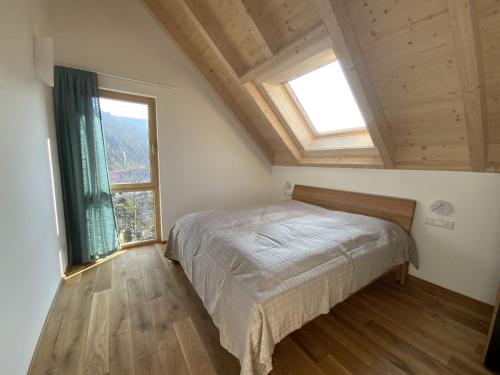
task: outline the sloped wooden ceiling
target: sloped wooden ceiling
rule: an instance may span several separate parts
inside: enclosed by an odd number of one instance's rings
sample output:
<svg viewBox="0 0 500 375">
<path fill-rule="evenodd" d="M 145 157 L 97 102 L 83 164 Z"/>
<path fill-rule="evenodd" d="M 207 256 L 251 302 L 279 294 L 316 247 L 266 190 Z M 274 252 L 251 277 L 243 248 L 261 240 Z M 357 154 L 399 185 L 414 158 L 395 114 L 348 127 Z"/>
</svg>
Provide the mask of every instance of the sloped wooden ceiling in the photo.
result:
<svg viewBox="0 0 500 375">
<path fill-rule="evenodd" d="M 500 169 L 500 0 L 262 0 L 141 0 L 153 16 L 206 78 L 273 164 L 377 167 L 382 168 L 496 171 Z M 259 82 L 249 79 L 254 69 L 267 61 L 272 64 L 290 53 L 300 53 L 299 46 L 307 44 L 314 35 L 319 39 L 328 36 L 360 106 L 369 117 L 367 127 L 375 147 L 366 150 L 335 148 L 309 150 L 301 145 L 286 119 L 269 99 Z"/>
</svg>

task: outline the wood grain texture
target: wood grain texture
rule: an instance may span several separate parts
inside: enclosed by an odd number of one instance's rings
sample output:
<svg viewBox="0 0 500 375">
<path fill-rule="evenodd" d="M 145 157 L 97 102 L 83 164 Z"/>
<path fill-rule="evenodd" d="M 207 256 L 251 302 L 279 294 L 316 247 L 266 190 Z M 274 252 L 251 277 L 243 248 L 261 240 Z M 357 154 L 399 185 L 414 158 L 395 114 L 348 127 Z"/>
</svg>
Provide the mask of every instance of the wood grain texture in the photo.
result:
<svg viewBox="0 0 500 375">
<path fill-rule="evenodd" d="M 332 210 L 336 210 L 380 218 L 398 224 L 409 233 L 410 232 L 416 203 L 416 201 L 408 199 L 377 195 L 314 187 L 299 185 L 295 185 L 292 195 L 292 199 L 319 206 Z"/>
<path fill-rule="evenodd" d="M 158 0 L 141 0 L 158 23 L 172 38 L 176 43 L 179 48 L 193 63 L 203 75 L 212 85 L 218 94 L 235 116 L 245 128 L 267 158 L 272 162 L 274 151 L 270 146 L 267 137 L 259 132 L 254 119 L 250 117 L 241 104 L 242 99 L 242 87 L 239 87 L 239 93 L 235 95 L 238 88 L 230 87 L 226 86 L 215 73 L 214 69 L 201 58 L 202 54 L 192 43 L 189 36 L 190 34 L 184 28 L 188 23 L 180 23 L 184 26 L 179 26 L 176 21 L 168 11 L 163 7 L 163 3 Z M 215 56 L 218 54 L 214 52 Z"/>
<path fill-rule="evenodd" d="M 262 113 L 267 119 L 273 128 L 287 146 L 293 156 L 295 162 L 300 163 L 302 159 L 302 155 L 296 144 L 274 112 L 256 85 L 252 81 L 248 81 L 244 85 L 250 96 L 251 96 Z"/>
<path fill-rule="evenodd" d="M 132 337 L 131 331 L 129 330 L 121 333 L 110 338 L 110 375 L 135 374 L 135 367 L 133 350 Z"/>
<path fill-rule="evenodd" d="M 488 141 L 487 136 L 488 129 L 487 120 L 486 96 L 483 67 L 481 42 L 479 34 L 479 25 L 474 1 L 468 0 L 448 0 L 448 5 L 452 28 L 455 38 L 455 46 L 457 58 L 457 64 L 460 74 L 465 117 L 468 139 L 471 169 L 475 171 L 484 171 L 486 167 Z"/>
<path fill-rule="evenodd" d="M 240 78 L 243 83 L 252 80 L 263 81 L 279 73 L 283 70 L 286 70 L 303 61 L 330 47 L 331 49 L 331 41 L 324 26 L 322 25 L 313 29 L 282 49 L 260 64 L 252 68 L 243 74 Z"/>
<path fill-rule="evenodd" d="M 381 102 L 371 77 L 351 20 L 342 0 L 316 0 L 319 11 L 332 40 L 334 50 L 340 62 L 342 69 L 365 120 L 366 125 L 374 144 L 377 148 L 386 168 L 394 167 L 396 153 L 394 143 L 387 119 Z"/>
<path fill-rule="evenodd" d="M 192 375 L 215 373 L 222 375 L 238 375 L 240 370 L 237 359 L 219 345 L 218 332 L 181 268 L 166 261 L 161 255 L 165 249 L 157 245 L 128 250 L 111 260 L 111 288 L 95 292 L 90 286 L 98 284 L 99 273 L 92 269 L 63 283 L 55 298 L 30 368 L 28 375 L 102 373 L 108 368 L 109 375 L 161 374 Z M 322 315 L 287 337 L 277 345 L 273 358 L 273 375 L 336 374 L 376 375 L 385 374 L 490 374 L 481 364 L 492 307 L 410 276 L 404 287 L 394 280 L 394 275 L 387 275 L 334 307 L 328 314 Z M 148 301 L 142 285 L 142 268 L 155 275 L 160 285 L 161 296 Z M 125 321 L 117 311 L 125 305 L 132 311 L 137 311 L 137 304 L 144 306 L 143 313 L 149 316 L 138 323 L 131 317 L 131 327 L 115 323 Z M 87 310 L 88 298 L 83 291 L 89 291 L 91 309 L 73 319 L 72 304 Z M 114 290 L 126 290 L 128 298 L 113 298 Z M 104 328 L 109 314 L 108 334 Z M 128 282 L 128 288 L 118 281 L 123 279 Z M 105 344 L 109 345 L 109 352 L 106 356 Z M 112 324 L 113 310 L 116 317 Z"/>
<path fill-rule="evenodd" d="M 89 324 L 87 338 L 85 347 L 84 364 L 84 374 L 107 374 L 109 371 L 109 325 L 110 303 L 110 289 L 93 293 L 91 312 L 89 319 Z M 108 262 L 104 264 L 110 264 Z"/>
<path fill-rule="evenodd" d="M 162 365 L 166 373 L 174 375 L 188 375 L 189 373 L 183 354 L 175 333 L 171 328 L 167 333 L 164 341 L 160 346 L 160 357 Z"/>
<path fill-rule="evenodd" d="M 243 86 L 241 78 L 255 80 L 266 71 L 279 79 L 288 68 L 305 63 L 304 58 L 326 46 L 324 31 L 328 29 L 337 56 L 342 64 L 367 123 L 373 141 L 380 154 L 377 160 L 355 160 L 363 157 L 362 150 L 339 149 L 340 157 L 322 157 L 302 153 L 301 166 L 350 166 L 354 167 L 469 171 L 474 170 L 500 172 L 500 3 L 495 0 L 430 0 L 408 1 L 380 0 L 376 1 L 352 0 L 142 0 L 153 16 L 203 74 L 274 165 L 296 165 L 299 159 L 294 153 L 293 144 L 281 138 L 286 133 L 278 132 Z"/>
<path fill-rule="evenodd" d="M 173 325 L 177 338 L 180 344 L 183 355 L 188 368 L 191 374 L 197 374 L 216 375 L 216 372 L 211 363 L 206 350 L 192 322 L 191 318 L 186 318 L 176 322 Z"/>
</svg>

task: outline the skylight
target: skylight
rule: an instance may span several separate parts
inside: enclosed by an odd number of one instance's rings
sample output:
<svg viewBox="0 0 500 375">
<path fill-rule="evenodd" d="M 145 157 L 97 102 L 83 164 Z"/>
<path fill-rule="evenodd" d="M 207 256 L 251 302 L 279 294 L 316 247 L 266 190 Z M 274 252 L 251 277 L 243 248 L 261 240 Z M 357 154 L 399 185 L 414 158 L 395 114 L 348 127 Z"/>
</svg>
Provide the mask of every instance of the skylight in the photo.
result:
<svg viewBox="0 0 500 375">
<path fill-rule="evenodd" d="M 288 81 L 289 85 L 310 121 L 312 125 L 318 134 L 362 128 L 366 128 L 366 125 L 355 100 L 338 61 L 334 61 L 317 69 L 292 80 Z"/>
</svg>

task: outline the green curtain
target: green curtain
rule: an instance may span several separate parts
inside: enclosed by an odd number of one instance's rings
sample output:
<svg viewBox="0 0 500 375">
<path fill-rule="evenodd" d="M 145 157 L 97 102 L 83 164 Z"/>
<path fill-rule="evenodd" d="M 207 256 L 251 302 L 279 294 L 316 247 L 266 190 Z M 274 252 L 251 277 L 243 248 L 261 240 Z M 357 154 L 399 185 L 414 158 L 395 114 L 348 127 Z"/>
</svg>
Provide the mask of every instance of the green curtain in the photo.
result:
<svg viewBox="0 0 500 375">
<path fill-rule="evenodd" d="M 55 71 L 54 103 L 57 138 L 64 204 L 69 265 L 87 263 L 116 251 L 119 245 L 108 174 L 100 110 L 97 77 L 96 73 L 56 66 Z"/>
</svg>

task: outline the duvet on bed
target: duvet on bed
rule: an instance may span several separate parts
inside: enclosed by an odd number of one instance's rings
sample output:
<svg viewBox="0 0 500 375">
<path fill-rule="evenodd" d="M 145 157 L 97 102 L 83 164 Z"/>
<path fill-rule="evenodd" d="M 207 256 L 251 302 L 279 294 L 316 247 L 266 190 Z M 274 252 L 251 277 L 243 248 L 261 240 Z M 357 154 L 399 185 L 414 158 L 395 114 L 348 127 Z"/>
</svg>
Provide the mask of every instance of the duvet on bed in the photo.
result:
<svg viewBox="0 0 500 375">
<path fill-rule="evenodd" d="M 238 358 L 241 365 L 241 374 L 267 374 L 272 368 L 272 355 L 275 345 L 287 335 L 321 314 L 327 313 L 335 305 L 391 268 L 406 261 L 418 266 L 417 255 L 412 240 L 400 226 L 380 219 L 331 210 L 291 200 L 246 209 L 214 210 L 186 215 L 177 221 L 170 234 L 165 256 L 180 262 L 186 274 L 220 332 L 220 344 Z"/>
</svg>

